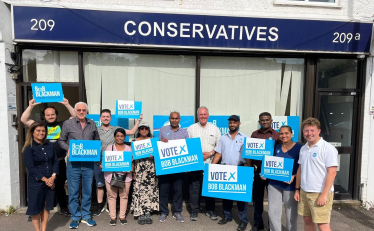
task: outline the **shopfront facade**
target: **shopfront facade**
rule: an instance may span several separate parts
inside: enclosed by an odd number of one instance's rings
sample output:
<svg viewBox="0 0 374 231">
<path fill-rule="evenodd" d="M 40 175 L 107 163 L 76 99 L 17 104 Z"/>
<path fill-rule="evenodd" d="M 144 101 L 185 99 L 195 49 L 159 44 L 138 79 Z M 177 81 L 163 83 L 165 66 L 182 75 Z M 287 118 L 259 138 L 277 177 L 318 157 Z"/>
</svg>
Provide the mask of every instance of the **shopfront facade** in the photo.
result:
<svg viewBox="0 0 374 231">
<path fill-rule="evenodd" d="M 200 106 L 207 106 L 211 115 L 240 115 L 242 122 L 241 131 L 249 135 L 258 128 L 258 115 L 266 110 L 275 116 L 299 116 L 300 121 L 311 116 L 319 118 L 322 125 L 321 136 L 338 149 L 340 165 L 335 182 L 335 200 L 364 200 L 362 190 L 370 190 L 362 186 L 365 141 L 371 135 L 365 136 L 365 114 L 370 87 L 368 82 L 367 65 L 370 60 L 370 46 L 372 42 L 372 22 L 332 18 L 328 20 L 291 18 L 285 16 L 273 17 L 227 14 L 222 9 L 213 13 L 189 10 L 160 11 L 161 5 L 156 9 L 148 6 L 141 10 L 98 9 L 93 7 L 50 5 L 18 5 L 14 3 L 10 8 L 13 34 L 12 41 L 17 64 L 22 65 L 22 71 L 15 82 L 16 106 L 14 113 L 20 116 L 32 97 L 31 82 L 61 82 L 65 96 L 73 106 L 78 101 L 87 102 L 90 114 L 99 114 L 101 109 L 108 108 L 114 112 L 116 99 L 143 101 L 144 121 L 154 125 L 154 115 L 168 115 L 170 111 L 178 111 L 184 116 L 196 116 L 196 109 Z M 27 206 L 26 173 L 20 152 L 17 152 L 19 177 L 19 206 Z M 20 123 L 16 128 L 18 139 L 18 151 L 22 147 L 26 129 Z M 48 104 L 42 104 L 35 108 L 32 115 L 33 120 L 43 119 L 41 113 Z M 60 120 L 68 118 L 67 112 L 62 105 L 52 104 L 58 108 Z M 303 142 L 301 132 L 298 141 Z"/>
</svg>

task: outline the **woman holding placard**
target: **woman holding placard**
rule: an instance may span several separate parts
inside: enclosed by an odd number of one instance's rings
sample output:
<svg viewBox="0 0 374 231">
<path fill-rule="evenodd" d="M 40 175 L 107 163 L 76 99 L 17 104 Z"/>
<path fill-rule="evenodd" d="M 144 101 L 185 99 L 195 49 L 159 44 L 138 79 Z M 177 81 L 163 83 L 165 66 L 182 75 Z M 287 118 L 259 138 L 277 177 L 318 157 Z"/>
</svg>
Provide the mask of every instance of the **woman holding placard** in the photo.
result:
<svg viewBox="0 0 374 231">
<path fill-rule="evenodd" d="M 119 215 L 120 223 L 123 225 L 127 224 L 126 215 L 129 191 L 132 179 L 132 175 L 131 172 L 119 172 L 115 173 L 109 172 L 104 172 L 105 183 L 106 185 L 108 202 L 109 206 L 109 212 L 111 220 L 110 221 L 110 225 L 116 225 L 117 220 L 116 219 L 116 202 L 117 196 L 119 193 L 120 201 L 120 211 Z M 131 152 L 132 150 L 131 146 L 125 145 L 126 131 L 122 128 L 117 128 L 114 132 L 115 143 L 107 147 L 106 151 L 126 151 Z M 117 175 L 122 176 L 126 175 L 125 180 L 125 187 L 123 188 L 116 187 L 111 185 L 113 175 Z M 102 168 L 102 165 L 99 166 Z"/>
<path fill-rule="evenodd" d="M 297 215 L 298 203 L 294 200 L 295 186 L 296 180 L 295 178 L 297 173 L 298 167 L 299 154 L 302 144 L 296 143 L 292 141 L 293 132 L 290 126 L 285 125 L 280 128 L 279 133 L 282 144 L 278 144 L 275 149 L 275 156 L 279 157 L 288 158 L 294 159 L 293 169 L 292 173 L 292 177 L 290 182 L 284 182 L 273 180 L 269 181 L 268 191 L 269 211 L 269 215 L 270 231 L 281 231 L 282 229 L 281 219 L 282 215 L 282 200 L 285 208 L 286 218 L 286 231 L 297 231 L 297 223 L 298 213 Z"/>
<path fill-rule="evenodd" d="M 48 219 L 49 218 L 50 210 L 53 210 L 57 203 L 55 192 L 55 184 L 56 174 L 58 174 L 59 167 L 59 163 L 53 144 L 46 140 L 47 128 L 43 122 L 34 122 L 29 128 L 26 137 L 26 141 L 22 150 L 24 161 L 29 173 L 28 180 L 28 191 L 29 189 L 28 208 L 26 214 L 32 216 L 32 222 L 36 231 L 46 231 Z"/>
<path fill-rule="evenodd" d="M 138 216 L 138 224 L 142 225 L 147 224 L 151 224 L 153 223 L 151 215 L 151 212 L 155 211 L 159 211 L 159 197 L 158 178 L 156 177 L 154 159 L 152 155 L 148 158 L 145 158 L 134 161 L 134 170 L 133 174 L 134 184 L 134 188 L 131 208 L 134 212 L 134 217 Z M 152 136 L 149 125 L 145 122 L 142 122 L 139 126 L 135 141 L 138 141 L 152 138 Z"/>
</svg>

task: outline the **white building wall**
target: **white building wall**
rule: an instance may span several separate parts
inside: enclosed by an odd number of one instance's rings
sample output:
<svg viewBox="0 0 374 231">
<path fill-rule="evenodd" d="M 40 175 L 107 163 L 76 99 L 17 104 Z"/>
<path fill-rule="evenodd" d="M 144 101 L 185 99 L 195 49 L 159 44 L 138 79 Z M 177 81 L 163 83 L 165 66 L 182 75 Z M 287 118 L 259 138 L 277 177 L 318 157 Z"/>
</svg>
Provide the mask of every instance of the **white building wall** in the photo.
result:
<svg viewBox="0 0 374 231">
<path fill-rule="evenodd" d="M 282 5 L 275 3 L 280 0 L 238 0 L 234 1 L 220 0 L 102 0 L 4 0 L 8 3 L 16 5 L 23 5 L 80 8 L 87 9 L 115 10 L 120 11 L 158 12 L 173 13 L 200 14 L 257 17 L 284 18 L 313 19 L 327 20 L 362 21 L 373 21 L 374 7 L 374 0 L 338 0 L 337 7 Z M 6 179 L 5 186 L 0 188 L 0 208 L 8 204 L 19 205 L 19 198 L 17 144 L 14 139 L 16 134 L 14 128 L 10 126 L 9 118 L 10 114 L 7 110 L 7 93 L 11 92 L 15 92 L 15 85 L 4 68 L 4 60 L 11 63 L 9 52 L 4 49 L 7 45 L 10 51 L 13 49 L 9 37 L 11 34 L 9 29 L 10 23 L 9 13 L 6 8 L 3 2 L 0 1 L 0 32 L 3 32 L 3 38 L 7 37 L 7 42 L 0 42 L 0 119 L 8 121 L 0 124 L 1 131 L 8 131 L 3 133 L 6 138 L 0 140 L 0 179 Z M 365 78 L 366 89 L 365 94 L 365 107 L 363 132 L 361 170 L 361 182 L 363 186 L 361 192 L 361 199 L 364 201 L 374 202 L 374 168 L 370 168 L 374 163 L 374 121 L 374 117 L 369 115 L 370 92 L 373 69 L 373 56 L 367 60 L 367 70 Z M 7 192 L 12 192 L 10 196 Z"/>
<path fill-rule="evenodd" d="M 10 51 L 14 51 L 11 34 L 11 23 L 10 8 L 4 3 L 0 1 L 0 83 L 0 129 L 1 133 L 0 146 L 0 177 L 1 181 L 0 194 L 0 209 L 6 208 L 6 206 L 11 205 L 17 208 L 20 205 L 19 180 L 18 144 L 16 140 L 17 131 L 12 125 L 11 127 L 12 114 L 16 114 L 16 111 L 9 109 L 9 100 L 14 100 L 11 95 L 16 93 L 15 82 L 11 78 L 7 70 L 5 63 L 13 63 L 10 57 Z"/>
</svg>

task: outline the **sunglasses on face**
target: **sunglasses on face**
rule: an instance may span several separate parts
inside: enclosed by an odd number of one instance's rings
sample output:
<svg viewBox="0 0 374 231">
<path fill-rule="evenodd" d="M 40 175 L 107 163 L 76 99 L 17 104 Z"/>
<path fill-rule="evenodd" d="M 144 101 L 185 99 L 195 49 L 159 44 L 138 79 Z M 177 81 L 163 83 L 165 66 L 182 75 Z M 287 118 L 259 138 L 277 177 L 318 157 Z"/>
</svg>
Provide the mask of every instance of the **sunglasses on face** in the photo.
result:
<svg viewBox="0 0 374 231">
<path fill-rule="evenodd" d="M 149 128 L 147 127 L 141 127 L 138 129 L 143 130 L 149 130 Z"/>
<path fill-rule="evenodd" d="M 86 112 L 86 109 L 78 109 L 75 111 L 80 112 Z"/>
</svg>

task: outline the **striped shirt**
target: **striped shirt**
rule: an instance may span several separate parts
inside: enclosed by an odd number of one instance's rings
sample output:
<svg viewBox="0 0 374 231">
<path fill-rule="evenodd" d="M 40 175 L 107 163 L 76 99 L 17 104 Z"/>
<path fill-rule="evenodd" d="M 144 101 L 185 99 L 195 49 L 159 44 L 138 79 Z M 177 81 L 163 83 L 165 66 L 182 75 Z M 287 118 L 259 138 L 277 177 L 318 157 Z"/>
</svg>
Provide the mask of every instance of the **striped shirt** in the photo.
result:
<svg viewBox="0 0 374 231">
<path fill-rule="evenodd" d="M 221 136 L 221 134 L 219 128 L 215 125 L 211 123 L 207 123 L 204 128 L 199 122 L 192 125 L 187 129 L 189 136 L 189 138 L 195 138 L 199 137 L 201 141 L 202 149 L 203 152 L 211 152 L 216 146 Z M 212 156 L 203 161 L 206 163 L 209 163 L 209 165 L 212 161 L 214 156 Z"/>
<path fill-rule="evenodd" d="M 62 131 L 60 135 L 60 137 L 58 141 L 60 145 L 64 150 L 68 151 L 69 149 L 69 141 L 72 140 L 100 140 L 100 139 L 96 125 L 94 121 L 86 118 L 86 122 L 83 129 L 82 128 L 80 121 L 75 117 L 74 118 L 67 120 L 63 123 Z"/>
<path fill-rule="evenodd" d="M 104 126 L 100 126 L 98 129 L 99 137 L 100 135 L 101 145 L 101 161 L 94 164 L 99 165 L 100 165 L 102 161 L 102 159 L 103 153 L 109 145 L 113 145 L 115 143 L 114 134 L 114 133 L 117 128 L 122 128 L 118 126 L 112 126 L 110 125 L 108 130 L 105 129 Z"/>
</svg>

